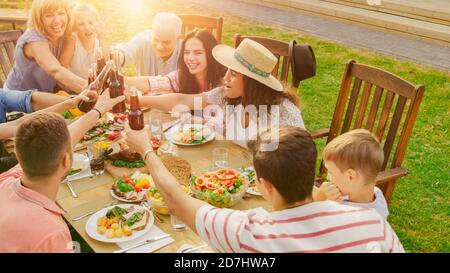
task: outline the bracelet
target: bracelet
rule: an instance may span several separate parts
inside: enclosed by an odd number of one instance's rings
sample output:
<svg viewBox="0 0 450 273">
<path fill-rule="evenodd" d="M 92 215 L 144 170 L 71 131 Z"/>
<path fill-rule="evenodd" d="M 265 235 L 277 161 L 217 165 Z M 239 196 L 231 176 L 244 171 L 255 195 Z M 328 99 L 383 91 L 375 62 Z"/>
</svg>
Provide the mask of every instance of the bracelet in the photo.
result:
<svg viewBox="0 0 450 273">
<path fill-rule="evenodd" d="M 143 160 L 145 161 L 147 157 L 150 153 L 154 153 L 156 152 L 152 149 L 154 148 L 149 148 L 151 149 L 146 150 L 143 155 Z"/>
<path fill-rule="evenodd" d="M 96 108 L 92 108 L 92 110 L 96 111 L 99 115 L 99 119 L 102 117 L 102 113 Z"/>
</svg>

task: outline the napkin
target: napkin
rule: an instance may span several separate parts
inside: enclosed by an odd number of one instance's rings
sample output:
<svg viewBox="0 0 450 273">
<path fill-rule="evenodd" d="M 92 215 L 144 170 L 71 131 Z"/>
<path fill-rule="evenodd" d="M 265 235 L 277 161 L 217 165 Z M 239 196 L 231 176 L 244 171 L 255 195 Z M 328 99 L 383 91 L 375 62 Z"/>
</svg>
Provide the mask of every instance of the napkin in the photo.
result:
<svg viewBox="0 0 450 273">
<path fill-rule="evenodd" d="M 77 180 L 84 179 L 82 178 L 90 177 L 92 176 L 90 164 L 89 165 L 87 169 L 83 171 L 74 175 L 67 179 L 71 182 Z"/>
<path fill-rule="evenodd" d="M 184 244 L 175 252 L 178 253 L 184 253 L 181 251 L 195 247 L 197 247 L 197 246 L 189 244 Z M 207 250 L 208 246 L 205 246 L 205 247 L 188 252 L 189 253 L 212 253 Z"/>
<path fill-rule="evenodd" d="M 135 248 L 126 253 L 151 253 L 174 242 L 174 240 L 171 236 L 163 239 L 153 242 L 143 246 Z M 134 240 L 122 243 L 116 244 L 122 249 L 123 249 L 137 245 L 153 237 L 165 235 L 165 233 L 161 229 L 154 225 L 149 231 L 149 232 L 142 236 Z"/>
</svg>

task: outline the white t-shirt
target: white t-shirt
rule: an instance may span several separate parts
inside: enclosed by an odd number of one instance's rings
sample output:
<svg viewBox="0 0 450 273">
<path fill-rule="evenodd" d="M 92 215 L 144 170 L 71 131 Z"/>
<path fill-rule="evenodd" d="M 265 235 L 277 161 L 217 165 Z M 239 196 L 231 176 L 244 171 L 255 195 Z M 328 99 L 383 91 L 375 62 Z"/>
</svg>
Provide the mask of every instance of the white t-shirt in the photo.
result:
<svg viewBox="0 0 450 273">
<path fill-rule="evenodd" d="M 95 61 L 95 53 L 97 48 L 100 48 L 100 43 L 98 39 L 95 39 L 94 49 L 92 52 L 88 52 L 83 46 L 77 34 L 73 32 L 72 36 L 73 35 L 76 40 L 74 53 L 70 67 L 70 71 L 82 78 L 87 79 L 88 77 L 88 70 Z"/>
<path fill-rule="evenodd" d="M 389 224 L 374 211 L 370 209 L 357 208 L 336 203 L 332 201 L 316 202 L 290 209 L 268 213 L 261 209 L 245 211 L 218 208 L 208 205 L 201 207 L 196 213 L 196 229 L 201 238 L 218 252 L 238 252 L 261 253 L 273 252 L 292 253 L 325 252 L 380 252 L 384 253 L 399 252 L 404 252 L 403 246 Z"/>
<path fill-rule="evenodd" d="M 365 208 L 370 208 L 375 210 L 386 220 L 389 214 L 388 206 L 385 198 L 382 191 L 377 187 L 375 187 L 374 190 L 375 195 L 375 199 L 373 202 L 369 203 L 356 203 L 347 201 L 343 201 L 342 204 L 356 207 Z"/>
</svg>

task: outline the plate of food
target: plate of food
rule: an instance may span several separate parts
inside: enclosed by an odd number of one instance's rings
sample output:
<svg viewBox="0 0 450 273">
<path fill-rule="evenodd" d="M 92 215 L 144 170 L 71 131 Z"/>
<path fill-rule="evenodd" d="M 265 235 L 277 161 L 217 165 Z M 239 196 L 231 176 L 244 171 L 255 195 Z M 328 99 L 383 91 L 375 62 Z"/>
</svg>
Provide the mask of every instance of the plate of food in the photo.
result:
<svg viewBox="0 0 450 273">
<path fill-rule="evenodd" d="M 129 169 L 136 168 L 140 168 L 145 167 L 145 163 L 142 158 L 140 154 L 131 150 L 126 143 L 120 141 L 110 146 L 111 150 L 111 154 L 108 155 L 108 159 L 111 161 L 113 166 L 118 167 L 131 168 Z"/>
<path fill-rule="evenodd" d="M 256 185 L 256 180 L 254 167 L 252 166 L 248 167 L 243 167 L 238 169 L 238 172 L 244 176 L 249 182 L 249 186 L 247 189 L 247 193 L 251 194 L 252 195 L 261 196 L 261 194 L 258 189 Z"/>
<path fill-rule="evenodd" d="M 109 243 L 120 243 L 129 241 L 140 237 L 147 233 L 152 227 L 154 223 L 154 218 L 153 214 L 142 206 L 121 204 L 102 209 L 91 216 L 86 223 L 86 233 L 92 238 L 98 241 Z"/>
<path fill-rule="evenodd" d="M 113 141 L 117 140 L 121 138 L 121 133 L 124 129 L 125 123 L 127 122 L 126 115 L 117 115 L 113 116 L 109 116 L 105 121 L 98 122 L 95 126 L 85 133 L 79 143 L 75 145 L 75 150 L 80 150 L 86 148 L 90 144 L 94 142 L 101 141 Z"/>
<path fill-rule="evenodd" d="M 201 124 L 184 124 L 182 125 L 174 125 L 169 132 L 168 137 L 172 143 L 179 145 L 191 146 L 200 145 L 211 141 L 215 139 L 215 132 L 210 128 Z"/>
<path fill-rule="evenodd" d="M 143 201 L 147 192 L 154 184 L 151 176 L 147 174 L 142 173 L 139 171 L 135 171 L 128 176 L 116 178 L 111 188 L 110 192 L 113 197 L 119 201 L 131 203 Z"/>
<path fill-rule="evenodd" d="M 190 186 L 192 193 L 196 198 L 207 202 L 214 206 L 224 208 L 231 207 L 240 201 L 245 194 L 249 184 L 247 179 L 235 169 L 215 169 L 204 171 L 197 175 L 192 176 Z"/>
<path fill-rule="evenodd" d="M 85 155 L 76 153 L 74 154 L 73 155 L 73 161 L 71 169 L 68 174 L 67 177 L 68 179 L 72 178 L 77 175 L 81 173 L 87 169 L 89 166 L 90 162 L 89 158 Z"/>
</svg>

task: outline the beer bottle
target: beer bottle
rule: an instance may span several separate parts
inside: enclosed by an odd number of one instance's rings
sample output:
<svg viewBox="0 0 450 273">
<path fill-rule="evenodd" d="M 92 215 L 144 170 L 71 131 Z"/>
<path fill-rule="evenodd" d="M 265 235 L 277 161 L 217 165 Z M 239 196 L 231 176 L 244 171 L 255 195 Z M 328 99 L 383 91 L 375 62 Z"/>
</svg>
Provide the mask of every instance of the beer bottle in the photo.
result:
<svg viewBox="0 0 450 273">
<path fill-rule="evenodd" d="M 124 95 L 125 86 L 119 81 L 118 69 L 117 62 L 117 58 L 115 58 L 116 64 L 112 70 L 112 71 L 110 75 L 111 76 L 109 85 L 110 95 L 111 98 L 115 98 Z M 113 113 L 122 113 L 126 112 L 126 106 L 124 101 L 120 103 L 119 103 L 113 107 Z"/>
<path fill-rule="evenodd" d="M 130 103 L 130 110 L 128 115 L 129 125 L 131 129 L 136 130 L 142 130 L 144 127 L 144 117 L 143 113 L 140 108 L 139 101 L 138 93 L 136 88 L 132 86 L 131 90 Z"/>
<path fill-rule="evenodd" d="M 96 49 L 96 54 L 95 52 L 97 63 L 96 62 L 97 70 L 97 75 L 99 75 L 105 66 L 106 65 L 106 61 L 105 58 L 104 58 L 100 48 L 98 46 Z"/>
<path fill-rule="evenodd" d="M 95 105 L 97 100 L 92 100 L 94 101 L 80 101 L 78 105 L 78 109 L 83 112 L 86 113 L 90 111 Z M 95 88 L 97 91 L 98 93 L 97 87 L 91 87 L 91 84 L 95 81 L 96 77 L 95 70 L 92 68 L 91 67 L 88 71 L 88 84 L 91 88 Z"/>
</svg>

